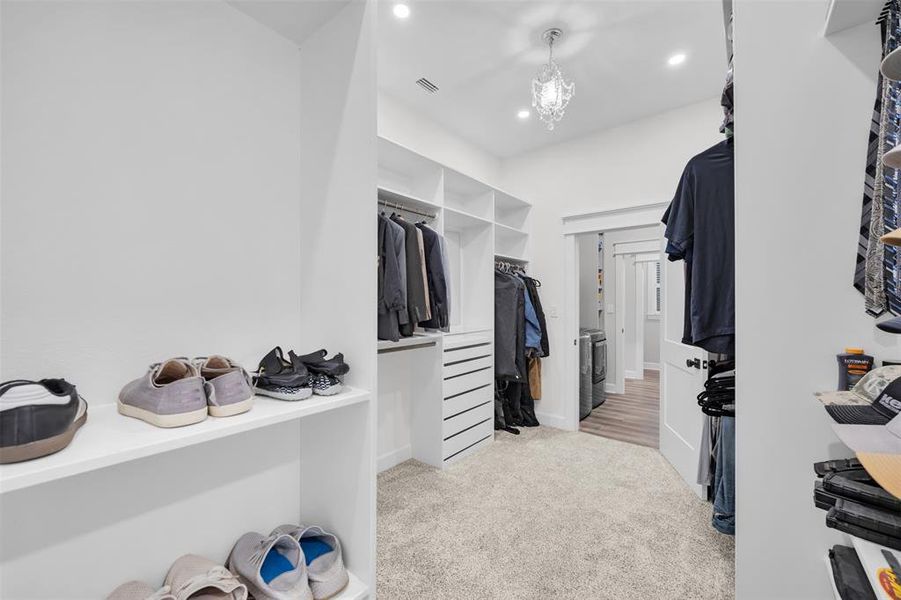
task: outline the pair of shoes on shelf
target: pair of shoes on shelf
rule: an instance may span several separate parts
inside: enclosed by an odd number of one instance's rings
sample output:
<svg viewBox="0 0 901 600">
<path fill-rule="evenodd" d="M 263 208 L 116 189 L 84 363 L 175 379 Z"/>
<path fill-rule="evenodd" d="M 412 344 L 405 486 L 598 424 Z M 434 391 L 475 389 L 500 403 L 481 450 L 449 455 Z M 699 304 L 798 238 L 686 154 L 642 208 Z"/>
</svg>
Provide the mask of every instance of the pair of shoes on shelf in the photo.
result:
<svg viewBox="0 0 901 600">
<path fill-rule="evenodd" d="M 338 353 L 330 359 L 326 358 L 328 352 L 324 349 L 299 357 L 299 359 L 311 373 L 311 384 L 316 394 L 327 396 L 342 392 L 343 384 L 339 378 L 349 372 L 350 367 L 344 361 L 343 353 Z"/>
<path fill-rule="evenodd" d="M 275 347 L 260 361 L 254 384 L 256 393 L 281 400 L 292 401 L 307 399 L 314 394 L 327 396 L 337 394 L 343 389 L 343 384 L 338 377 L 349 372 L 349 366 L 343 361 L 343 354 L 339 353 L 331 359 L 325 359 L 327 352 L 323 350 L 301 356 L 296 355 L 293 351 L 289 351 L 287 359 L 280 347 Z"/>
<path fill-rule="evenodd" d="M 245 533 L 236 543 L 228 559 L 229 569 L 239 577 L 255 600 L 323 600 L 333 597 L 346 587 L 349 577 L 343 561 L 340 543 L 337 537 L 316 526 L 304 526 L 282 525 L 271 532 L 268 537 L 256 532 Z"/>
<path fill-rule="evenodd" d="M 223 566 L 205 558 L 195 555 L 185 555 L 175 561 L 167 574 L 162 588 L 156 589 L 142 581 L 130 581 L 118 587 L 108 596 L 106 600 L 187 600 L 191 598 L 207 600 L 246 600 L 248 596 L 247 588 L 236 576 Z"/>
<path fill-rule="evenodd" d="M 207 416 L 226 417 L 243 413 L 251 409 L 253 404 L 253 394 L 250 375 L 239 365 L 222 355 L 190 359 L 179 357 L 151 366 L 147 374 L 129 383 L 121 390 L 118 400 L 118 411 L 123 415 L 138 418 L 159 427 L 179 427 L 203 421 Z"/>
<path fill-rule="evenodd" d="M 87 421 L 87 403 L 78 395 L 75 386 L 62 379 L 44 379 L 39 381 L 16 380 L 0 383 L 0 464 L 14 463 L 34 459 L 58 452 L 69 445 L 79 428 Z"/>
</svg>

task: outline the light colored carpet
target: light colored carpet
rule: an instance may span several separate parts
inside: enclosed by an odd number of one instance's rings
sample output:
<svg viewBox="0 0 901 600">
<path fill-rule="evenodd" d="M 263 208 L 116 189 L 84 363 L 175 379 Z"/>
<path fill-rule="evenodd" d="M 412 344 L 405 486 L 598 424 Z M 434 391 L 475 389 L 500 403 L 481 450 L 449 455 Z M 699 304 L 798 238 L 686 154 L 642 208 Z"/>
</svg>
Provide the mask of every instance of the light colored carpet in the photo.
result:
<svg viewBox="0 0 901 600">
<path fill-rule="evenodd" d="M 424 599 L 546 599 L 730 599 L 734 597 L 734 539 L 719 534 L 710 525 L 710 506 L 697 498 L 656 450 L 581 433 L 544 428 L 523 429 L 519 437 L 501 433 L 493 445 L 443 472 L 412 460 L 378 475 L 378 596 L 381 600 Z"/>
</svg>

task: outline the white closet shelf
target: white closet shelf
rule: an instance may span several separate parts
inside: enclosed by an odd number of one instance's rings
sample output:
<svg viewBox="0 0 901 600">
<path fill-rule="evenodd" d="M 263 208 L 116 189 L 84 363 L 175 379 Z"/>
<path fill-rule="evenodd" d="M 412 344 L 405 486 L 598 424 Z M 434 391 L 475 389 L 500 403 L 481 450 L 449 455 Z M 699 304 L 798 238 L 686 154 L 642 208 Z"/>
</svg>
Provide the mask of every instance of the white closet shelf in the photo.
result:
<svg viewBox="0 0 901 600">
<path fill-rule="evenodd" d="M 487 219 L 462 210 L 445 206 L 444 208 L 445 222 L 445 228 L 453 230 L 459 229 L 480 228 L 492 225 L 493 221 Z"/>
<path fill-rule="evenodd" d="M 349 578 L 349 582 L 345 588 L 340 593 L 333 597 L 336 600 L 362 600 L 370 597 L 368 586 L 367 586 L 355 575 L 351 572 L 348 572 Z"/>
<path fill-rule="evenodd" d="M 828 5 L 823 35 L 828 36 L 853 27 L 866 23 L 874 24 L 885 4 L 885 0 L 830 0 Z"/>
<path fill-rule="evenodd" d="M 495 258 L 509 262 L 514 262 L 523 264 L 527 264 L 531 261 L 528 258 L 518 257 L 499 253 L 495 253 Z"/>
<path fill-rule="evenodd" d="M 509 193 L 499 189 L 495 188 L 495 205 L 498 210 L 506 211 L 526 209 L 530 209 L 532 205 L 526 201 L 516 197 Z"/>
<path fill-rule="evenodd" d="M 436 214 L 440 211 L 441 206 L 433 202 L 425 200 L 414 195 L 393 189 L 387 186 L 380 185 L 378 188 L 378 199 L 398 203 L 409 208 L 413 208 L 421 210 L 435 212 Z"/>
<path fill-rule="evenodd" d="M 389 340 L 379 340 L 377 346 L 378 351 L 392 350 L 420 346 L 426 347 L 428 345 L 433 345 L 442 338 L 442 333 L 438 332 L 416 332 L 410 337 L 402 338 L 396 342 Z"/>
<path fill-rule="evenodd" d="M 256 396 L 254 406 L 250 411 L 233 417 L 219 418 L 209 417 L 203 422 L 188 426 L 168 429 L 159 428 L 137 419 L 119 415 L 115 404 L 89 406 L 87 421 L 67 448 L 55 454 L 30 461 L 0 466 L 0 494 L 35 486 L 56 480 L 187 447 L 368 401 L 371 393 L 362 389 L 349 388 L 336 396 L 314 396 L 308 400 L 287 402 Z"/>
<path fill-rule="evenodd" d="M 523 236 L 528 236 L 527 232 L 515 227 L 510 226 L 500 222 L 495 222 L 496 227 L 497 227 L 501 230 L 506 231 Z"/>
</svg>

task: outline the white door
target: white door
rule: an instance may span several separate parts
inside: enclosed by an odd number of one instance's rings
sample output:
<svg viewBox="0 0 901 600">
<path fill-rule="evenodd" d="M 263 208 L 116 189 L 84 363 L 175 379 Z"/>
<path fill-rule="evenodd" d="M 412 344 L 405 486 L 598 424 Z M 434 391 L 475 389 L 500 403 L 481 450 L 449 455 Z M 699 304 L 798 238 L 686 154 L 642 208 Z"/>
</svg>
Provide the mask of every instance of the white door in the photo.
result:
<svg viewBox="0 0 901 600">
<path fill-rule="evenodd" d="M 707 374 L 707 354 L 704 350 L 682 343 L 684 307 L 684 261 L 671 262 L 663 258 L 662 263 L 662 292 L 663 296 L 661 350 L 660 417 L 660 451 L 695 492 L 700 496 L 703 490 L 697 483 L 698 452 L 704 417 L 697 403 L 697 396 L 702 390 Z"/>
</svg>

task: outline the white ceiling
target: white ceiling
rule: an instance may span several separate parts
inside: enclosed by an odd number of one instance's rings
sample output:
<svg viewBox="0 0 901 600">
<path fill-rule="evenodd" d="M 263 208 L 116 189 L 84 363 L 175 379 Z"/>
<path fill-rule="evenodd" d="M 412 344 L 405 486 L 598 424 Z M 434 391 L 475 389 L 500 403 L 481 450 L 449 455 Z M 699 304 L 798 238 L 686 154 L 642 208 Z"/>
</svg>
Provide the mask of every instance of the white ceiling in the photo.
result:
<svg viewBox="0 0 901 600">
<path fill-rule="evenodd" d="M 384 0 L 379 4 L 378 55 L 379 90 L 434 120 L 461 137 L 499 157 L 506 157 L 720 95 L 726 70 L 722 0 L 620 1 L 408 0 L 412 14 L 404 21 L 392 15 L 393 0 Z M 575 94 L 561 123 L 549 133 L 534 113 L 526 122 L 516 118 L 518 109 L 531 108 L 530 81 L 536 70 L 547 58 L 547 48 L 541 41 L 541 33 L 551 26 L 564 29 L 564 38 L 555 48 L 555 58 L 566 76 L 576 81 Z M 424 76 L 440 87 L 438 94 L 428 94 L 414 82 Z M 667 65 L 667 58 L 678 51 L 687 54 L 687 60 L 676 69 Z"/>
<path fill-rule="evenodd" d="M 299 46 L 313 33 L 343 9 L 350 0 L 228 0 L 229 4 Z"/>
</svg>

